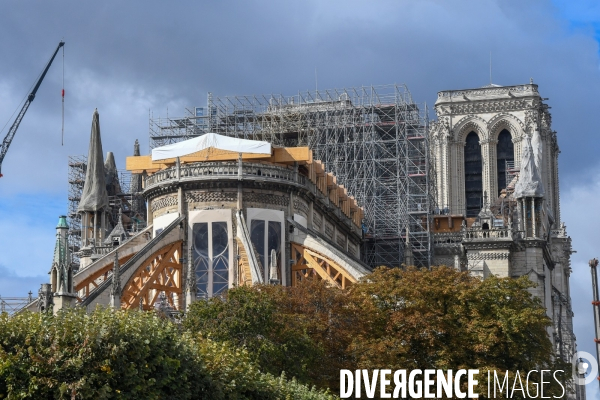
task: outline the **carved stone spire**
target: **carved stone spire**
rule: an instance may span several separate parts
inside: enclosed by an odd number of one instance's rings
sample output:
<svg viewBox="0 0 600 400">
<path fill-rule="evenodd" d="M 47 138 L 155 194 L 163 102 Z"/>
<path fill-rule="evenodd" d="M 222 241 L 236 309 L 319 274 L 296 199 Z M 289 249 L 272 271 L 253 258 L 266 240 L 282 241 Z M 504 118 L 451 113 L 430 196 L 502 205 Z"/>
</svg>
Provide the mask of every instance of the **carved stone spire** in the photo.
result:
<svg viewBox="0 0 600 400">
<path fill-rule="evenodd" d="M 45 283 L 40 285 L 41 287 L 38 292 L 38 302 L 37 306 L 38 312 L 52 312 L 54 303 L 53 302 L 53 294 L 51 284 Z"/>
<path fill-rule="evenodd" d="M 106 188 L 108 196 L 114 196 L 122 193 L 122 191 L 119 180 L 118 176 L 118 172 L 113 152 L 108 152 L 106 158 L 104 165 Z"/>
<path fill-rule="evenodd" d="M 52 288 L 53 292 L 64 293 L 72 293 L 72 279 L 68 239 L 68 225 L 66 221 L 66 216 L 60 216 L 58 224 L 56 228 L 56 240 L 52 266 L 51 271 Z"/>
<path fill-rule="evenodd" d="M 75 305 L 76 294 L 74 293 L 73 282 L 73 273 L 71 263 L 71 258 L 69 250 L 68 237 L 68 226 L 66 220 L 66 216 L 60 216 L 58 224 L 56 228 L 56 242 L 53 262 L 51 270 L 51 281 L 50 288 L 53 293 L 54 312 L 57 312 L 64 308 L 69 308 Z"/>
<path fill-rule="evenodd" d="M 271 250 L 270 259 L 270 265 L 269 282 L 272 284 L 279 284 L 277 265 L 277 254 L 274 248 Z"/>
<path fill-rule="evenodd" d="M 115 245 L 114 239 L 118 238 L 118 245 L 122 244 L 129 236 L 128 233 L 124 227 L 123 223 L 122 208 L 119 208 L 118 213 L 116 224 L 115 226 L 108 236 L 104 242 L 104 244 L 109 245 L 111 244 Z"/>
<path fill-rule="evenodd" d="M 118 257 L 118 253 L 119 252 L 115 251 L 113 267 L 112 281 L 111 290 L 111 306 L 115 309 L 121 309 L 121 304 L 120 300 L 121 296 L 121 292 L 120 267 Z"/>
<path fill-rule="evenodd" d="M 88 155 L 87 163 L 86 176 L 83 190 L 80 202 L 78 208 L 78 212 L 95 212 L 108 207 L 108 197 L 106 187 L 102 145 L 101 141 L 100 130 L 99 115 L 97 109 L 94 112 L 93 117 Z"/>
<path fill-rule="evenodd" d="M 146 204 L 144 200 L 141 195 L 142 189 L 142 174 L 132 174 L 131 179 L 132 206 L 132 208 L 134 213 L 131 215 L 133 219 L 133 223 L 142 224 L 144 219 L 146 215 Z M 139 141 L 136 139 L 135 141 L 133 155 L 136 156 L 140 156 L 140 150 Z"/>
<path fill-rule="evenodd" d="M 187 262 L 187 267 L 185 283 L 185 304 L 187 309 L 196 299 L 197 291 L 197 284 L 195 272 L 195 269 L 192 262 Z"/>
</svg>

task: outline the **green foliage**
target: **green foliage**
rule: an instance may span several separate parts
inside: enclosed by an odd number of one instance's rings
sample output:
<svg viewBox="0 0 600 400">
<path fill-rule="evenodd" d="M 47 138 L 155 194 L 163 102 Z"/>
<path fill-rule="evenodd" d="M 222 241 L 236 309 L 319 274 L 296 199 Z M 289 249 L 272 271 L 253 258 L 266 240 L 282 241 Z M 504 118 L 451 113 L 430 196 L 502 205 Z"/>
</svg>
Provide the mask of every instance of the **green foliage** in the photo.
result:
<svg viewBox="0 0 600 400">
<path fill-rule="evenodd" d="M 236 349 L 181 331 L 179 326 L 153 313 L 133 311 L 113 311 L 109 309 L 99 309 L 89 315 L 82 310 L 67 310 L 57 315 L 26 313 L 10 317 L 6 314 L 0 315 L 0 398 L 15 399 L 276 399 L 331 399 L 331 396 L 288 380 L 261 373 L 242 349 Z"/>
<path fill-rule="evenodd" d="M 234 348 L 226 343 L 220 343 L 209 340 L 203 340 L 199 337 L 200 352 L 206 363 L 207 370 L 216 381 L 220 391 L 224 394 L 226 399 L 262 399 L 267 400 L 271 399 L 332 400 L 337 397 L 298 383 L 294 380 L 287 381 L 284 373 L 278 378 L 270 374 L 263 374 L 252 360 L 248 352 L 242 348 Z"/>
<path fill-rule="evenodd" d="M 229 291 L 226 299 L 215 299 L 194 304 L 182 323 L 188 330 L 205 335 L 217 341 L 247 350 L 250 360 L 255 361 L 261 369 L 278 376 L 283 372 L 306 383 L 339 391 L 339 369 L 479 369 L 481 376 L 487 376 L 487 371 L 527 371 L 535 369 L 568 370 L 568 365 L 553 358 L 553 349 L 547 333 L 550 322 L 539 300 L 528 293 L 533 284 L 525 277 L 517 279 L 491 277 L 485 280 L 445 267 L 428 270 L 379 268 L 345 291 L 316 280 L 305 280 L 297 287 L 265 286 L 241 287 Z M 547 391 L 561 394 L 563 389 L 555 385 Z M 486 390 L 486 379 L 480 379 L 481 389 Z"/>
<path fill-rule="evenodd" d="M 216 297 L 206 301 L 200 301 L 192 304 L 183 322 L 185 328 L 216 341 L 229 343 L 234 347 L 246 349 L 251 358 L 264 371 L 278 376 L 283 372 L 303 382 L 309 381 L 309 367 L 319 361 L 323 352 L 311 338 L 300 320 L 288 317 L 282 310 L 283 300 L 289 297 L 282 286 L 259 286 L 249 287 L 243 286 L 229 291 L 226 300 Z"/>
<path fill-rule="evenodd" d="M 526 276 L 518 279 L 492 277 L 482 280 L 446 267 L 439 267 L 428 270 L 419 270 L 411 268 L 405 270 L 380 268 L 351 289 L 350 296 L 355 307 L 370 315 L 370 323 L 367 330 L 360 331 L 361 338 L 352 343 L 351 348 L 356 356 L 356 368 L 427 369 L 479 369 L 481 376 L 487 376 L 487 370 L 500 373 L 546 369 L 570 371 L 569 366 L 560 360 L 553 359 L 554 351 L 546 329 L 551 323 L 538 298 L 532 296 L 528 290 L 533 285 Z M 553 385 L 546 391 L 561 395 L 562 389 L 552 380 Z M 487 393 L 487 379 L 480 379 L 480 394 Z M 534 377 L 539 384 L 539 374 Z"/>
<path fill-rule="evenodd" d="M 323 281 L 305 280 L 297 287 L 265 286 L 241 287 L 230 290 L 225 299 L 218 298 L 194 303 L 179 325 L 149 312 L 100 310 L 87 314 L 82 310 L 65 311 L 56 315 L 25 313 L 9 318 L 6 314 L 0 315 L 0 399 L 236 399 L 334 399 L 332 394 L 308 387 L 304 384 L 339 391 L 339 369 L 480 369 L 480 377 L 487 377 L 487 371 L 510 372 L 509 382 L 514 382 L 514 372 L 545 369 L 569 371 L 569 366 L 553 357 L 553 349 L 547 333 L 550 322 L 539 300 L 529 293 L 532 283 L 526 278 L 514 279 L 492 277 L 484 280 L 444 267 L 429 270 L 380 268 L 346 290 L 330 287 Z M 561 394 L 562 389 L 551 379 L 553 387 L 545 387 L 545 395 Z M 479 392 L 487 392 L 487 379 L 481 378 Z"/>
<path fill-rule="evenodd" d="M 187 336 L 182 336 L 176 326 L 150 313 L 99 310 L 87 315 L 84 310 L 72 310 L 56 315 L 25 313 L 10 318 L 4 313 L 0 318 L 0 393 L 9 398 L 66 398 L 90 399 L 127 398 L 159 399 L 167 397 L 177 399 L 206 398 L 213 389 L 214 385 L 201 360 L 192 350 L 192 343 Z"/>
</svg>

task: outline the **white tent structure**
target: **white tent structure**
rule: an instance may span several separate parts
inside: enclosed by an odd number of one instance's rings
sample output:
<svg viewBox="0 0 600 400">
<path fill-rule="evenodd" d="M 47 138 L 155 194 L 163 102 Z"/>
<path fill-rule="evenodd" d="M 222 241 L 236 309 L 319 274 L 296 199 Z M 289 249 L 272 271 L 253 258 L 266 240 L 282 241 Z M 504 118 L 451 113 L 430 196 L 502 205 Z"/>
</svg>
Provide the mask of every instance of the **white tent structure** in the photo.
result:
<svg viewBox="0 0 600 400">
<path fill-rule="evenodd" d="M 201 136 L 184 141 L 159 147 L 152 150 L 152 161 L 171 159 L 197 153 L 209 149 L 213 149 L 227 152 L 271 155 L 271 144 L 267 142 L 228 137 L 213 133 L 207 133 Z"/>
</svg>

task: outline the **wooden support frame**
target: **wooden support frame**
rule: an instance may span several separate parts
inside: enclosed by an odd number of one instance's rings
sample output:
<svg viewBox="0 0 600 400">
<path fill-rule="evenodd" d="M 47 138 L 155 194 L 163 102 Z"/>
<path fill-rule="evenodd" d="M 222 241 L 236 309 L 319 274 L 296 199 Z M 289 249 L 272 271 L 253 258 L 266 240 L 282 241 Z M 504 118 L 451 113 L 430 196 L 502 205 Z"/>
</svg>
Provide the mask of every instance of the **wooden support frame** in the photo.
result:
<svg viewBox="0 0 600 400">
<path fill-rule="evenodd" d="M 312 276 L 326 281 L 332 285 L 344 289 L 357 282 L 357 280 L 338 264 L 319 253 L 305 247 L 299 244 L 291 242 L 291 256 L 294 263 L 291 268 L 292 272 L 292 286 L 296 286 L 301 281 Z"/>
<path fill-rule="evenodd" d="M 249 262 L 247 253 L 240 239 L 236 237 L 236 244 L 237 242 L 239 256 L 238 261 L 238 285 L 241 286 L 252 286 L 252 280 Z"/>
<path fill-rule="evenodd" d="M 313 163 L 313 152 L 307 147 L 283 147 L 281 148 L 273 148 L 272 154 L 264 154 L 242 153 L 242 159 L 252 161 L 266 161 L 272 163 L 285 164 L 290 165 L 297 162 L 303 165 Z M 170 167 L 176 163 L 176 158 L 153 161 L 151 155 L 143 156 L 130 156 L 126 158 L 126 169 L 134 173 L 141 173 L 144 171 L 151 173 Z M 239 153 L 231 151 L 213 149 L 209 148 L 201 151 L 180 157 L 180 162 L 183 164 L 188 163 L 214 161 L 235 161 L 239 159 Z"/>
<path fill-rule="evenodd" d="M 89 296 L 90 292 L 97 287 L 109 277 L 109 273 L 113 270 L 114 263 L 114 259 L 111 257 L 106 258 L 107 264 L 88 276 L 76 285 L 75 286 L 75 291 L 82 300 Z M 120 258 L 119 259 L 119 265 L 125 264 L 133 255 L 133 254 Z"/>
<path fill-rule="evenodd" d="M 152 310 L 161 293 L 164 292 L 168 302 L 171 307 L 177 310 L 181 310 L 182 306 L 182 266 L 179 261 L 182 256 L 182 240 L 168 245 L 153 254 L 144 261 L 130 278 L 122 291 L 121 300 L 121 307 L 125 309 L 134 309 L 142 307 L 145 310 Z"/>
</svg>

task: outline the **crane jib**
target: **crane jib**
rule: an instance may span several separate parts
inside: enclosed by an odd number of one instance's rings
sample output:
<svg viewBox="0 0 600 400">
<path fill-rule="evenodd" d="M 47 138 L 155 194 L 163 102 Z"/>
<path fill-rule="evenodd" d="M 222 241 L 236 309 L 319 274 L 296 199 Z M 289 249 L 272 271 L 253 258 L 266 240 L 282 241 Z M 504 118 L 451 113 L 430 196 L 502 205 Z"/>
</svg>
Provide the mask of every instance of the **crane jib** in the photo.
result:
<svg viewBox="0 0 600 400">
<path fill-rule="evenodd" d="M 3 160 L 13 139 L 22 119 L 30 104 L 34 99 L 37 92 L 56 55 L 60 48 L 64 46 L 65 42 L 61 41 L 52 56 L 35 85 L 32 91 L 29 95 L 23 106 L 2 142 L 2 146 L 0 149 L 0 177 L 2 177 L 1 168 Z"/>
</svg>

